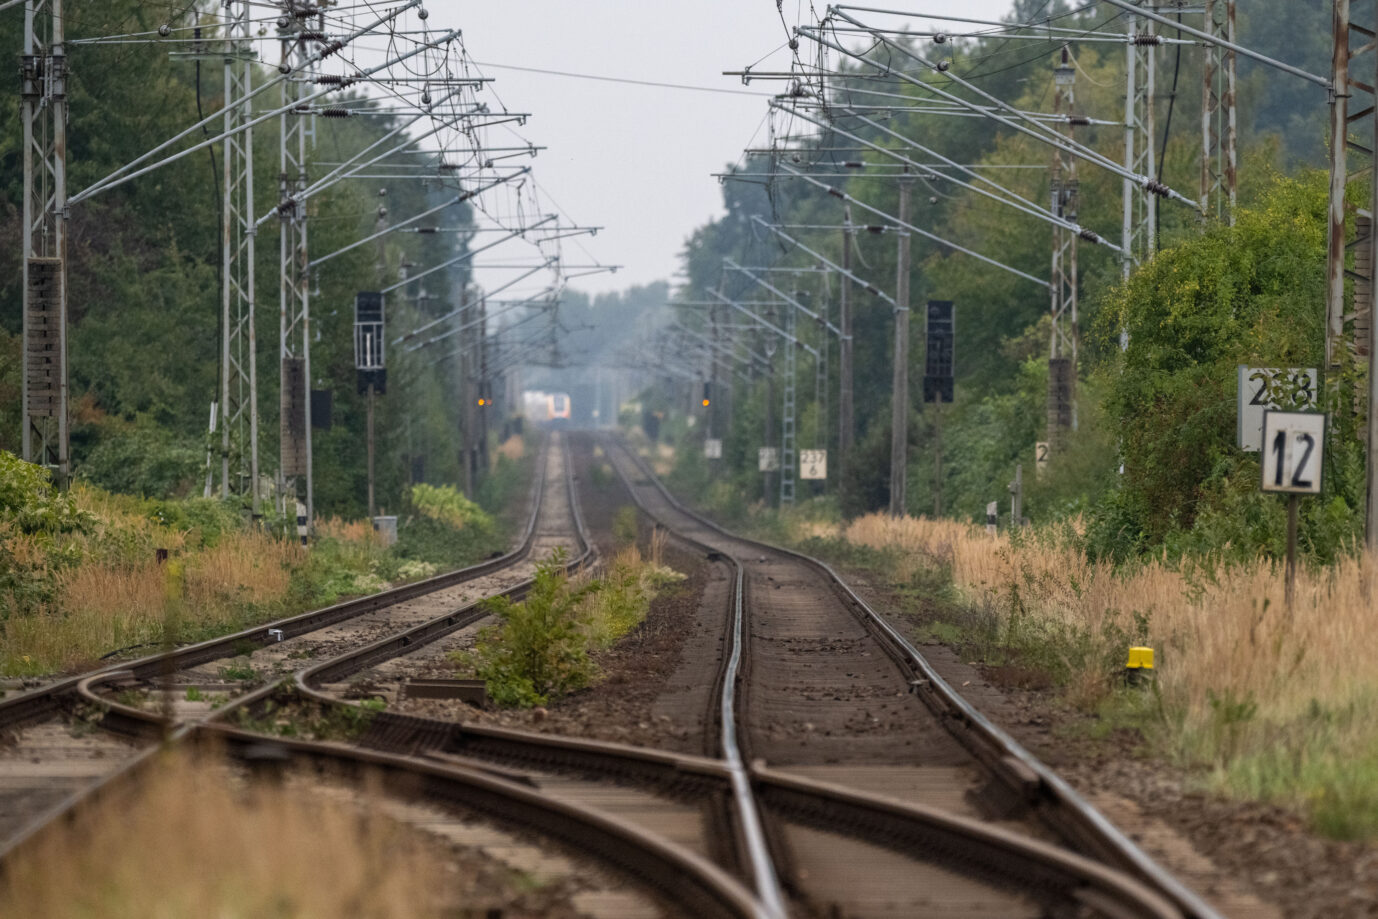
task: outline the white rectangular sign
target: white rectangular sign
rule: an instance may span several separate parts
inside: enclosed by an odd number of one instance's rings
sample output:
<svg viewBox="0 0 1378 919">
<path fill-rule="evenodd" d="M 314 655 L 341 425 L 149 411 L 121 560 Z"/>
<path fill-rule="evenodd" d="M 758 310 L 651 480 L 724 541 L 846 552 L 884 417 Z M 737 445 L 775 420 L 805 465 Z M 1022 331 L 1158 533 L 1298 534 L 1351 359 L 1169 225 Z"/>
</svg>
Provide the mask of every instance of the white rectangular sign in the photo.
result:
<svg viewBox="0 0 1378 919">
<path fill-rule="evenodd" d="M 1308 412 L 1287 412 L 1266 410 L 1263 417 L 1262 491 L 1295 494 L 1319 494 L 1321 490 L 1326 419 L 1325 414 Z"/>
<path fill-rule="evenodd" d="M 763 472 L 774 472 L 779 470 L 780 466 L 778 449 L 774 447 L 761 447 L 758 451 L 758 471 Z"/>
<path fill-rule="evenodd" d="M 1238 372 L 1237 444 L 1241 449 L 1250 452 L 1259 452 L 1263 443 L 1263 415 L 1265 410 L 1304 411 L 1314 410 L 1318 405 L 1318 371 L 1314 368 L 1256 368 L 1239 365 Z"/>
<path fill-rule="evenodd" d="M 1050 442 L 1036 442 L 1035 449 L 1035 470 L 1036 478 L 1041 479 L 1048 465 L 1049 460 L 1050 446 Z"/>
<path fill-rule="evenodd" d="M 721 439 L 710 438 L 705 440 L 704 445 L 704 456 L 708 459 L 721 459 L 722 455 L 722 443 Z"/>
<path fill-rule="evenodd" d="M 989 535 L 996 535 L 998 523 L 998 502 L 988 502 L 986 509 L 986 530 Z"/>
<path fill-rule="evenodd" d="M 827 478 L 827 450 L 813 450 L 805 449 L 800 451 L 800 478 L 804 480 L 823 480 Z"/>
</svg>

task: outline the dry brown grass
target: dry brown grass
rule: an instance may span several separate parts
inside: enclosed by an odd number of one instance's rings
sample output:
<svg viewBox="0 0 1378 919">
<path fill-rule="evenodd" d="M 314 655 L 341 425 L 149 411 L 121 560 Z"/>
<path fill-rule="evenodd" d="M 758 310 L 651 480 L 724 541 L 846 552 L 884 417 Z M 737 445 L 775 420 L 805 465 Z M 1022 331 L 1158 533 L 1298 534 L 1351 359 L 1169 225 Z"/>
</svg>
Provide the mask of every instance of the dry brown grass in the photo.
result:
<svg viewBox="0 0 1378 919">
<path fill-rule="evenodd" d="M 367 917 L 373 919 L 454 915 L 457 883 L 417 833 L 379 815 L 376 808 L 337 803 L 302 781 L 278 785 L 245 785 L 219 764 L 171 752 L 137 788 L 114 794 L 79 815 L 70 825 L 59 824 L 16 855 L 0 885 L 0 915 L 36 919 L 183 919 L 188 916 L 226 919 Z"/>
<path fill-rule="evenodd" d="M 381 534 L 374 530 L 371 522 L 365 519 L 347 521 L 337 517 L 317 519 L 316 530 L 319 537 L 332 538 L 347 542 L 365 544 L 382 544 Z"/>
<path fill-rule="evenodd" d="M 188 559 L 184 571 L 184 599 L 195 608 L 221 607 L 245 603 L 262 604 L 278 599 L 286 593 L 290 583 L 291 566 L 299 561 L 305 550 L 292 543 L 277 541 L 261 533 L 245 532 L 225 536 L 216 546 L 206 548 Z"/>
<path fill-rule="evenodd" d="M 955 584 L 968 601 L 1007 613 L 1016 594 L 1026 614 L 1076 628 L 1092 642 L 1117 633 L 1106 628 L 1112 622 L 1122 626 L 1136 613 L 1147 619 L 1149 642 L 1157 649 L 1158 680 L 1166 710 L 1181 721 L 1177 735 L 1183 753 L 1219 759 L 1265 748 L 1285 726 L 1303 723 L 1318 711 L 1363 711 L 1378 694 L 1378 632 L 1372 625 L 1378 586 L 1378 560 L 1347 558 L 1331 567 L 1299 571 L 1294 608 L 1286 610 L 1282 566 L 1263 559 L 1251 565 L 1205 570 L 1153 560 L 1121 570 L 1094 561 L 1059 540 L 1032 535 L 1013 543 L 1005 534 L 992 538 L 980 527 L 953 521 L 871 515 L 854 521 L 845 531 L 846 539 L 874 548 L 896 548 L 911 567 L 936 559 L 950 566 Z M 1088 702 L 1108 687 L 1105 672 L 1074 674 Z M 1365 723 L 1345 742 L 1373 741 L 1373 729 Z"/>
<path fill-rule="evenodd" d="M 497 450 L 498 454 L 510 460 L 520 460 L 525 454 L 525 443 L 522 437 L 518 435 L 513 435 L 501 444 Z"/>
<path fill-rule="evenodd" d="M 226 534 L 218 544 L 160 564 L 152 560 L 135 566 L 95 561 L 62 570 L 56 575 L 56 597 L 40 614 L 12 617 L 0 626 L 5 656 L 14 660 L 44 661 L 48 666 L 68 670 L 88 667 L 105 651 L 162 640 L 165 626 L 173 620 L 201 631 L 237 625 L 247 608 L 270 604 L 281 599 L 289 589 L 292 564 L 300 559 L 301 548 L 258 533 Z"/>
</svg>

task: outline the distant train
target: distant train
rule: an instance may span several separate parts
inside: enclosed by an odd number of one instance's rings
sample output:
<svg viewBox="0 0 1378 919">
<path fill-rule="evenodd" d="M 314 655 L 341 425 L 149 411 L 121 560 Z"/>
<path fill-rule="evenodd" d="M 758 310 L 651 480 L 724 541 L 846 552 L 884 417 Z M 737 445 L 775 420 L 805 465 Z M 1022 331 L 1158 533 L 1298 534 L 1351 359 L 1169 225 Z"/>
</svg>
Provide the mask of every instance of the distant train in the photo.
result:
<svg viewBox="0 0 1378 919">
<path fill-rule="evenodd" d="M 571 398 L 566 392 L 550 393 L 529 390 L 523 392 L 523 413 L 529 422 L 537 424 L 567 424 L 571 418 Z"/>
</svg>

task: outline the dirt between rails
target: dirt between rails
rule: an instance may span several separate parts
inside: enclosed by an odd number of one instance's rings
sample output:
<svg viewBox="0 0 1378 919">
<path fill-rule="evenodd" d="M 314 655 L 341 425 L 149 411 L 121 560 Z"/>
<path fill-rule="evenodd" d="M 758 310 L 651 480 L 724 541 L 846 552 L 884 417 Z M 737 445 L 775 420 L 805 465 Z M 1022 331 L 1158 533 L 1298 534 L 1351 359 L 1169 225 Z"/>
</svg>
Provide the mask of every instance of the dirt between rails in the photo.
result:
<svg viewBox="0 0 1378 919">
<path fill-rule="evenodd" d="M 671 540 L 664 548 L 663 563 L 686 575 L 686 581 L 662 589 L 652 602 L 645 620 L 612 648 L 593 654 L 602 677 L 591 686 L 540 708 L 529 710 L 480 710 L 453 700 L 403 699 L 394 710 L 428 717 L 624 743 L 698 755 L 712 754 L 705 741 L 705 722 L 723 640 L 729 574 L 726 565 L 708 563 L 703 555 Z M 570 442 L 575 481 L 586 526 L 602 557 L 610 557 L 616 551 L 612 534 L 615 517 L 623 507 L 635 507 L 632 497 L 607 468 L 595 474 L 592 467 L 602 464 L 588 438 L 574 437 Z M 643 549 L 649 542 L 652 528 L 641 515 L 639 541 Z M 723 598 L 706 612 L 702 601 L 706 592 Z"/>
<path fill-rule="evenodd" d="M 709 691 L 716 673 L 716 653 L 697 654 L 685 668 L 686 649 L 718 644 L 712 625 L 700 621 L 700 598 L 714 579 L 714 568 L 697 556 L 669 549 L 664 562 L 688 576 L 685 581 L 664 590 L 653 600 L 646 619 L 614 647 L 593 656 L 602 676 L 595 684 L 537 709 L 481 710 L 453 700 L 403 699 L 397 711 L 427 717 L 623 743 L 699 755 L 706 755 L 704 725 Z M 702 687 L 702 705 L 675 700 L 690 696 Z"/>
</svg>

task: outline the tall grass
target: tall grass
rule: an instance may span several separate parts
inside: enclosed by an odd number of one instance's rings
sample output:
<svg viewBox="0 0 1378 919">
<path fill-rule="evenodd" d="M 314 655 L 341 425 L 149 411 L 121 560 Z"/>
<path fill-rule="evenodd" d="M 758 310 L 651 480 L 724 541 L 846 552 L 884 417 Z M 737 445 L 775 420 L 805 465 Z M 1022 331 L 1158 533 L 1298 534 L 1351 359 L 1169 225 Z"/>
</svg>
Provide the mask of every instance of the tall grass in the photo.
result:
<svg viewBox="0 0 1378 919">
<path fill-rule="evenodd" d="M 302 783 L 243 786 L 218 764 L 171 752 L 138 787 L 100 801 L 70 823 L 59 823 L 17 854 L 0 882 L 0 915 L 38 919 L 218 917 L 223 918 L 365 916 L 380 919 L 452 915 L 457 885 L 433 850 L 371 807 L 360 809 L 331 800 Z"/>
<path fill-rule="evenodd" d="M 286 613 L 332 602 L 341 595 L 365 593 L 387 585 L 375 572 L 397 573 L 387 568 L 386 550 L 366 522 L 321 521 L 319 538 L 311 550 L 243 525 L 236 512 L 200 506 L 191 517 L 181 506 L 111 495 L 84 486 L 72 490 L 79 508 L 90 513 L 92 524 L 83 531 L 64 534 L 27 533 L 0 521 L 0 674 L 40 674 L 88 667 L 109 652 L 175 640 L 195 640 Z M 167 562 L 157 562 L 156 549 L 168 550 Z"/>
<path fill-rule="evenodd" d="M 1265 559 L 1233 567 L 1153 559 L 1118 568 L 1089 560 L 1067 528 L 991 537 L 982 528 L 950 520 L 872 515 L 857 519 L 840 532 L 848 542 L 891 553 L 899 580 L 909 580 L 925 565 L 946 567 L 964 606 L 980 609 L 1004 639 L 1033 627 L 1043 636 L 1044 652 L 1059 656 L 1072 698 L 1091 708 L 1116 697 L 1114 671 L 1129 643 L 1150 643 L 1157 651 L 1157 686 L 1153 695 L 1132 697 L 1156 743 L 1184 761 L 1208 766 L 1215 785 L 1231 792 L 1305 807 L 1324 830 L 1340 836 L 1378 835 L 1378 634 L 1373 625 L 1378 585 L 1378 558 L 1345 557 L 1332 566 L 1300 569 L 1292 609 L 1285 606 L 1282 564 Z"/>
<path fill-rule="evenodd" d="M 601 578 L 601 589 L 589 595 L 582 603 L 586 634 L 592 648 L 609 648 L 644 621 L 653 600 L 662 587 L 683 580 L 685 576 L 664 565 L 662 558 L 666 536 L 663 530 L 654 530 L 650 539 L 648 554 L 644 557 L 634 543 L 618 551 L 607 566 Z"/>
</svg>

